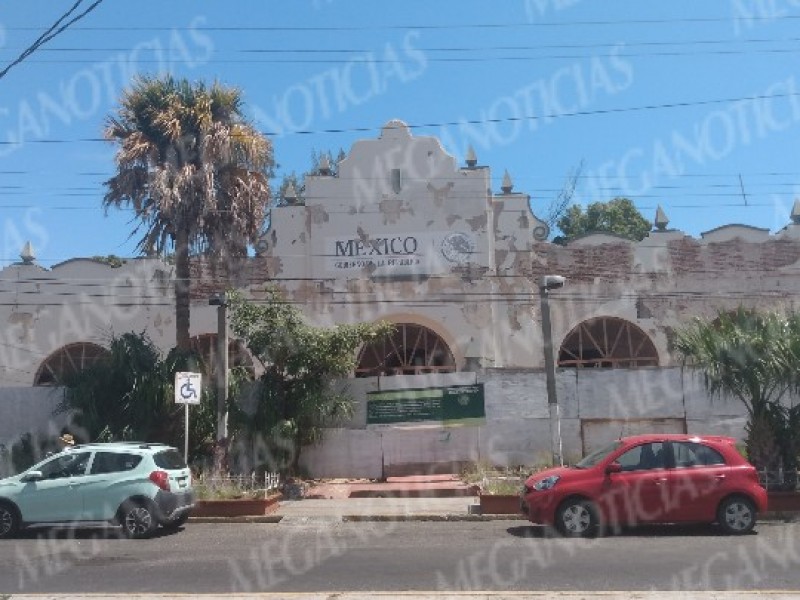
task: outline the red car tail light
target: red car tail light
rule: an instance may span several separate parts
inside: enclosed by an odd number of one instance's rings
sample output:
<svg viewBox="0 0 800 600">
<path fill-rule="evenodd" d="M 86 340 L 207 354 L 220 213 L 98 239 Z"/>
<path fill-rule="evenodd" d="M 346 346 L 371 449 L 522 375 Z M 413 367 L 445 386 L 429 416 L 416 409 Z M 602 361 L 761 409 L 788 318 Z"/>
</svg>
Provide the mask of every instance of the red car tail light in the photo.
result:
<svg viewBox="0 0 800 600">
<path fill-rule="evenodd" d="M 154 471 L 149 475 L 149 479 L 163 491 L 170 491 L 169 477 L 167 472 L 163 471 Z"/>
</svg>

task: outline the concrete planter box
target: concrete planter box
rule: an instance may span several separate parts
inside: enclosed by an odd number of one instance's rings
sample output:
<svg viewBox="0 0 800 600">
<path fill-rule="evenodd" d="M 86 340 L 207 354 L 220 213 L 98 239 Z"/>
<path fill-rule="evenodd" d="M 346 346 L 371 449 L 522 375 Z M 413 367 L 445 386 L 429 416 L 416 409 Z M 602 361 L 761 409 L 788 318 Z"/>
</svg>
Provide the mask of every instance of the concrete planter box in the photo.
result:
<svg viewBox="0 0 800 600">
<path fill-rule="evenodd" d="M 265 498 L 253 499 L 236 499 L 202 500 L 197 501 L 191 513 L 191 517 L 229 517 L 252 516 L 261 516 L 277 511 L 281 494 L 274 494 Z"/>
<path fill-rule="evenodd" d="M 481 514 L 510 514 L 517 515 L 521 514 L 520 507 L 520 496 L 515 494 L 510 495 L 480 494 L 479 498 Z"/>
<path fill-rule="evenodd" d="M 800 493 L 796 492 L 768 492 L 768 512 L 773 513 L 778 513 L 800 511 Z"/>
</svg>

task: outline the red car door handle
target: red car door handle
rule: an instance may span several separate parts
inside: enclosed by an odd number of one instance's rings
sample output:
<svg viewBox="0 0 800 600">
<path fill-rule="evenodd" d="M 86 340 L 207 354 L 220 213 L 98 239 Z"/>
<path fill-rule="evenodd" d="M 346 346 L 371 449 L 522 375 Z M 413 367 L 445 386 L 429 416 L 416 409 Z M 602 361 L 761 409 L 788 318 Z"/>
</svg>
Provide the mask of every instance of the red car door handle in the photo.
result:
<svg viewBox="0 0 800 600">
<path fill-rule="evenodd" d="M 723 474 L 719 474 L 715 476 L 716 479 L 720 481 L 725 479 L 726 477 L 727 476 Z"/>
<path fill-rule="evenodd" d="M 667 483 L 667 479 L 665 478 L 659 478 L 654 480 L 655 485 L 659 485 L 659 486 Z"/>
</svg>

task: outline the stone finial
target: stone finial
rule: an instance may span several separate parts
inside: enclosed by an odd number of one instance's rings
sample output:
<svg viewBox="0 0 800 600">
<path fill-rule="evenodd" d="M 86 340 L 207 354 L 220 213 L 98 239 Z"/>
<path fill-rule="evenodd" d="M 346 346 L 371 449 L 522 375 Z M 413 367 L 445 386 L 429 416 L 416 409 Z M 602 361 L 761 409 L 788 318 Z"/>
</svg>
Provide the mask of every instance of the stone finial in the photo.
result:
<svg viewBox="0 0 800 600">
<path fill-rule="evenodd" d="M 318 170 L 320 175 L 330 175 L 331 171 L 331 165 L 327 155 L 323 154 L 320 159 L 319 164 Z"/>
<path fill-rule="evenodd" d="M 477 164 L 477 157 L 473 147 L 469 144 L 466 155 L 465 160 L 466 165 L 470 168 L 474 168 Z"/>
<path fill-rule="evenodd" d="M 800 224 L 800 198 L 795 199 L 792 210 L 790 217 L 791 216 L 792 223 L 796 224 Z"/>
<path fill-rule="evenodd" d="M 509 174 L 507 170 L 506 170 L 502 181 L 501 188 L 504 194 L 510 194 L 513 188 L 513 183 Z"/>
<path fill-rule="evenodd" d="M 660 205 L 658 205 L 656 212 L 654 223 L 655 226 L 658 231 L 664 231 L 669 223 L 669 220 L 666 214 Z"/>
<path fill-rule="evenodd" d="M 296 204 L 297 200 L 297 193 L 295 188 L 292 182 L 289 182 L 285 189 L 283 193 L 283 197 L 287 205 L 292 205 Z"/>
<path fill-rule="evenodd" d="M 34 250 L 30 241 L 27 241 L 24 245 L 21 251 L 20 257 L 25 265 L 33 264 L 36 258 Z"/>
</svg>

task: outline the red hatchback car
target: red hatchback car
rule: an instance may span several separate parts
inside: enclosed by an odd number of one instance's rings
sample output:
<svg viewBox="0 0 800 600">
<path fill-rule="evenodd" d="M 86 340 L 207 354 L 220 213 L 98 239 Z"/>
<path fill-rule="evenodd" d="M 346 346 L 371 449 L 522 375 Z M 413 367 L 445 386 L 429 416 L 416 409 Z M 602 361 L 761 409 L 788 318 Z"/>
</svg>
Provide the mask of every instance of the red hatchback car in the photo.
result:
<svg viewBox="0 0 800 600">
<path fill-rule="evenodd" d="M 759 483 L 756 469 L 743 458 L 736 448 L 734 438 L 715 436 L 697 436 L 682 434 L 650 434 L 623 438 L 588 455 L 574 466 L 553 468 L 531 475 L 526 481 L 521 497 L 521 508 L 531 522 L 555 527 L 561 534 L 572 537 L 591 536 L 602 527 L 648 523 L 715 522 L 728 534 L 750 533 L 756 523 L 757 514 L 767 509 L 767 492 Z"/>
</svg>

